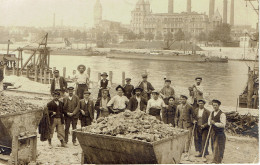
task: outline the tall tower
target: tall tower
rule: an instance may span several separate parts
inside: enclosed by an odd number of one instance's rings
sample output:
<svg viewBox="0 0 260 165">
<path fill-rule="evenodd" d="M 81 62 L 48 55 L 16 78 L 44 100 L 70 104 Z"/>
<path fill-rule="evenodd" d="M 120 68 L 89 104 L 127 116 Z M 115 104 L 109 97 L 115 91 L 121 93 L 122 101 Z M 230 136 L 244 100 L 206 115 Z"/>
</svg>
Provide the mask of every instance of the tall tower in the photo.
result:
<svg viewBox="0 0 260 165">
<path fill-rule="evenodd" d="M 223 0 L 223 23 L 227 23 L 227 7 L 228 3 L 227 0 Z"/>
<path fill-rule="evenodd" d="M 231 0 L 231 4 L 230 15 L 230 25 L 232 25 L 233 27 L 234 23 L 234 0 Z"/>
<path fill-rule="evenodd" d="M 190 13 L 191 11 L 191 0 L 187 0 L 187 12 Z"/>
<path fill-rule="evenodd" d="M 174 0 L 168 0 L 168 13 L 171 14 L 174 12 Z"/>
<path fill-rule="evenodd" d="M 96 2 L 94 8 L 94 25 L 97 26 L 102 20 L 102 6 L 100 0 L 96 0 Z"/>
<path fill-rule="evenodd" d="M 211 20 L 214 14 L 215 10 L 215 0 L 210 0 L 209 5 L 209 19 Z"/>
</svg>

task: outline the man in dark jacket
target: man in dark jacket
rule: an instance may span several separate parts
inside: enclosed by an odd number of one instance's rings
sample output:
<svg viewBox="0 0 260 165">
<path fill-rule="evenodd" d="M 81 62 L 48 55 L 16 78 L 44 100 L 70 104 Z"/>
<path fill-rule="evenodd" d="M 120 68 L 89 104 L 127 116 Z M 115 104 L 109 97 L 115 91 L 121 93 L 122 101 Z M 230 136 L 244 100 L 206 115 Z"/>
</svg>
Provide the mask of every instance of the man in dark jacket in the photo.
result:
<svg viewBox="0 0 260 165">
<path fill-rule="evenodd" d="M 0 64 L 0 93 L 3 89 L 3 84 L 4 74 L 4 70 L 3 67 L 5 66 Z"/>
<path fill-rule="evenodd" d="M 64 139 L 65 137 L 64 126 L 64 116 L 63 103 L 60 101 L 59 100 L 60 93 L 56 91 L 52 93 L 54 99 L 52 101 L 47 104 L 47 109 L 48 107 L 50 121 L 51 127 L 51 132 L 50 139 L 48 139 L 50 147 L 52 146 L 51 141 L 52 138 L 54 133 L 55 127 L 57 131 L 57 136 L 61 143 L 62 148 L 63 147 L 67 147 L 66 146 Z"/>
<path fill-rule="evenodd" d="M 107 103 L 109 102 L 111 98 L 109 97 L 108 96 L 109 91 L 107 89 L 103 89 L 102 92 L 102 97 L 98 98 L 95 104 L 95 109 L 97 112 L 97 118 L 102 117 L 107 117 L 111 112 L 110 113 L 108 106 L 107 108 Z"/>
<path fill-rule="evenodd" d="M 142 75 L 143 81 L 142 81 L 136 86 L 143 89 L 142 96 L 147 100 L 149 100 L 151 97 L 150 98 L 151 94 L 151 93 L 154 89 L 154 88 L 151 83 L 147 81 L 148 75 L 146 74 L 144 74 Z"/>
<path fill-rule="evenodd" d="M 162 119 L 165 124 L 173 124 L 171 125 L 175 127 L 175 117 L 176 111 L 175 98 L 171 96 L 167 99 L 169 100 L 167 101 L 169 105 L 165 108 L 162 111 Z"/>
<path fill-rule="evenodd" d="M 125 79 L 126 81 L 126 85 L 124 87 L 125 91 L 125 95 L 129 100 L 132 96 L 132 93 L 134 89 L 134 87 L 131 83 L 131 78 L 127 78 Z"/>
<path fill-rule="evenodd" d="M 141 96 L 142 90 L 143 89 L 138 87 L 134 89 L 133 92 L 134 96 L 131 97 L 129 101 L 129 103 L 127 109 L 132 110 L 130 111 L 140 110 L 145 112 L 147 104 L 147 100 L 143 97 Z"/>
<path fill-rule="evenodd" d="M 60 93 L 62 97 L 63 95 L 67 89 L 67 83 L 65 79 L 59 75 L 59 71 L 57 70 L 55 70 L 54 73 L 54 77 L 51 83 L 51 92 L 52 94 L 55 90 L 59 90 L 61 91 Z"/>
<path fill-rule="evenodd" d="M 78 112 L 79 104 L 79 98 L 74 93 L 74 89 L 73 87 L 69 87 L 68 90 L 69 96 L 66 96 L 63 101 L 64 103 L 65 121 L 65 142 L 68 143 L 68 137 L 70 126 L 72 123 L 72 128 L 73 130 L 77 129 L 77 124 L 79 116 L 79 110 Z M 76 136 L 73 131 L 72 136 L 72 141 L 74 145 L 78 145 L 76 143 Z"/>
<path fill-rule="evenodd" d="M 208 134 L 209 129 L 208 120 L 210 113 L 210 111 L 204 108 L 205 102 L 206 104 L 205 100 L 201 99 L 197 101 L 199 102 L 198 103 L 199 107 L 194 110 L 194 120 L 196 124 L 194 135 L 194 138 L 195 150 L 200 153 L 195 157 L 201 157 L 203 153 L 204 148 L 206 143 L 206 139 Z M 208 155 L 208 142 L 206 147 L 205 154 L 206 155 Z"/>
<path fill-rule="evenodd" d="M 90 94 L 92 94 L 88 91 L 84 91 L 84 99 L 80 100 L 79 109 L 80 113 L 79 120 L 81 120 L 81 127 L 83 127 L 91 125 L 91 124 L 94 119 L 94 103 L 90 98 Z"/>
</svg>

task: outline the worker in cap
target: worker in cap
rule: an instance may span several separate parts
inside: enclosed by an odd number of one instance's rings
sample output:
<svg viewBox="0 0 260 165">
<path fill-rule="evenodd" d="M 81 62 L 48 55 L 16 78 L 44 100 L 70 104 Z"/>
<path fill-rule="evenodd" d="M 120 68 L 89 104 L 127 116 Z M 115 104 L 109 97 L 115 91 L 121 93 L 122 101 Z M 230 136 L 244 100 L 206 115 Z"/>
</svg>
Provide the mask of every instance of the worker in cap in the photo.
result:
<svg viewBox="0 0 260 165">
<path fill-rule="evenodd" d="M 74 87 L 68 87 L 68 96 L 64 97 L 64 101 L 63 99 L 64 104 L 65 128 L 65 143 L 68 143 L 68 138 L 70 126 L 72 125 L 72 129 L 74 130 L 77 129 L 77 124 L 79 116 L 79 108 L 78 110 L 79 102 L 79 98 L 78 96 L 74 94 Z M 73 145 L 77 146 L 76 140 L 76 136 L 74 132 L 72 134 L 72 139 Z"/>
<path fill-rule="evenodd" d="M 147 106 L 146 113 L 150 114 L 150 115 L 154 116 L 159 120 L 161 120 L 162 116 L 162 111 L 166 106 L 163 100 L 159 97 L 160 93 L 158 90 L 154 90 L 153 92 L 152 90 L 152 98 L 148 101 Z"/>
<path fill-rule="evenodd" d="M 213 155 L 213 159 L 212 163 L 216 163 L 218 164 L 222 163 L 222 161 L 224 154 L 226 139 L 225 131 L 226 121 L 226 115 L 220 109 L 221 101 L 214 99 L 213 101 L 212 99 L 212 104 L 214 111 L 210 113 L 210 115 L 208 119 L 208 124 L 212 127 L 211 136 L 211 140 Z"/>
<path fill-rule="evenodd" d="M 99 81 L 98 82 L 99 91 L 98 96 L 99 99 L 102 95 L 102 91 L 101 93 L 102 89 L 107 89 L 109 91 L 110 90 L 112 85 L 111 83 L 112 82 L 107 79 L 108 78 L 108 74 L 105 72 L 104 71 L 101 75 L 102 79 Z M 110 97 L 110 93 L 108 91 L 108 96 Z"/>
<path fill-rule="evenodd" d="M 164 87 L 161 89 L 160 94 L 162 97 L 166 105 L 168 105 L 168 101 L 169 99 L 167 98 L 171 97 L 175 97 L 175 92 L 174 90 L 171 86 L 171 80 L 167 79 L 165 81 Z"/>
<path fill-rule="evenodd" d="M 76 91 L 76 95 L 80 98 L 78 99 L 83 99 L 84 91 L 87 90 L 88 90 L 89 86 L 89 76 L 86 72 L 86 66 L 84 65 L 79 65 L 77 68 L 78 72 L 79 73 L 75 75 L 76 86 L 77 90 Z"/>
<path fill-rule="evenodd" d="M 48 103 L 47 102 L 47 106 L 50 122 L 50 138 L 48 139 L 49 147 L 52 148 L 52 140 L 54 132 L 55 128 L 57 132 L 57 136 L 61 143 L 61 147 L 66 147 L 65 139 L 64 124 L 64 112 L 63 103 L 59 100 L 60 96 L 60 92 L 56 91 L 54 91 L 52 92 L 53 100 Z"/>
<path fill-rule="evenodd" d="M 147 81 L 148 75 L 146 74 L 142 74 L 143 81 L 142 79 L 142 81 L 138 83 L 137 87 L 139 87 L 143 89 L 142 95 L 145 99 L 149 100 L 151 96 L 151 92 L 155 89 L 154 88 L 151 83 Z"/>
<path fill-rule="evenodd" d="M 59 72 L 60 71 L 56 70 L 52 73 L 54 73 L 54 77 L 51 83 L 51 93 L 53 93 L 53 91 L 58 90 L 60 90 L 61 97 L 63 97 L 64 94 L 67 90 L 67 83 L 64 77 L 63 77 L 59 75 Z"/>
<path fill-rule="evenodd" d="M 95 109 L 97 112 L 97 120 L 100 117 L 105 117 L 109 116 L 110 112 L 111 114 L 110 110 L 107 105 L 108 103 L 111 99 L 108 95 L 109 94 L 109 90 L 105 88 L 103 90 L 102 88 L 101 94 L 102 92 L 102 96 L 100 98 L 99 96 L 95 104 Z"/>
<path fill-rule="evenodd" d="M 192 95 L 192 105 L 195 110 L 198 107 L 198 103 L 196 102 L 200 99 L 203 99 L 203 94 L 204 92 L 202 84 L 201 86 L 202 78 L 203 77 L 196 77 L 195 80 L 195 84 L 193 86 L 189 87 L 190 95 L 191 97 Z"/>
<path fill-rule="evenodd" d="M 80 114 L 79 115 L 79 119 L 81 122 L 81 127 L 85 127 L 91 125 L 91 124 L 94 119 L 94 103 L 92 99 L 90 98 L 91 92 L 86 90 L 82 93 L 84 94 L 84 99 L 81 99 L 79 103 L 79 110 Z"/>
<path fill-rule="evenodd" d="M 134 89 L 133 92 L 133 96 L 130 98 L 128 106 L 128 109 L 132 111 L 141 111 L 145 112 L 146 111 L 147 101 L 141 94 L 143 90 L 143 89 L 138 87 Z"/>
<path fill-rule="evenodd" d="M 116 87 L 117 95 L 116 95 L 113 97 L 111 99 L 108 103 L 107 105 L 110 109 L 112 113 L 117 114 L 123 112 L 127 107 L 129 100 L 125 95 L 124 97 L 124 92 L 125 92 L 123 87 L 120 85 Z"/>
<path fill-rule="evenodd" d="M 131 83 L 131 78 L 127 78 L 125 79 L 126 83 L 124 86 L 125 93 L 124 94 L 129 100 L 132 96 L 132 93 L 134 89 L 134 87 Z"/>
<path fill-rule="evenodd" d="M 169 96 L 171 97 L 168 97 L 168 106 L 165 106 L 167 107 L 163 109 L 162 114 L 162 121 L 166 124 L 173 124 L 171 125 L 175 127 L 175 118 L 176 110 L 177 106 L 176 105 L 175 98 L 173 96 Z"/>
<path fill-rule="evenodd" d="M 184 151 L 187 156 L 188 151 L 189 151 L 192 133 L 193 126 L 194 114 L 192 106 L 187 102 L 188 97 L 185 95 L 181 95 L 180 98 L 180 105 L 177 106 L 176 114 L 176 118 L 175 120 L 176 124 L 174 124 L 180 128 L 188 130 L 189 132 L 188 138 L 185 145 Z"/>
<path fill-rule="evenodd" d="M 199 99 L 201 100 L 198 100 L 198 109 L 197 107 L 194 111 L 194 118 L 193 123 L 195 124 L 194 137 L 195 150 L 199 153 L 195 156 L 198 157 L 202 157 L 203 151 L 206 145 L 206 148 L 204 157 L 209 154 L 208 150 L 208 146 L 209 142 L 207 142 L 207 146 L 206 143 L 206 141 L 209 129 L 208 120 L 210 113 L 211 112 L 204 107 L 204 106 L 206 103 L 207 102 L 203 99 Z"/>
</svg>

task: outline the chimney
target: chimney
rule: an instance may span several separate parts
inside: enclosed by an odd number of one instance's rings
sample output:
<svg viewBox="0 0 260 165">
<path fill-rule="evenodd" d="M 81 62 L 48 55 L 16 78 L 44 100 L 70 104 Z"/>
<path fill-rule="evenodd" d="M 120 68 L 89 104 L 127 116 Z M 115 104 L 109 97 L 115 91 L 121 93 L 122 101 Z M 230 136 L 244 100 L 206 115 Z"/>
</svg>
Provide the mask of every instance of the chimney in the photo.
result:
<svg viewBox="0 0 260 165">
<path fill-rule="evenodd" d="M 191 0 L 187 0 L 187 12 L 190 13 L 191 11 Z"/>
<path fill-rule="evenodd" d="M 174 0 L 168 0 L 168 13 L 171 14 L 174 12 Z"/>
<path fill-rule="evenodd" d="M 215 0 L 210 0 L 209 5 L 209 18 L 211 21 L 212 16 L 213 17 L 215 9 Z"/>
<path fill-rule="evenodd" d="M 231 4 L 230 15 L 230 25 L 233 26 L 234 24 L 234 0 L 231 0 Z"/>
<path fill-rule="evenodd" d="M 227 23 L 227 4 L 228 4 L 227 0 L 223 0 L 223 23 Z"/>
</svg>

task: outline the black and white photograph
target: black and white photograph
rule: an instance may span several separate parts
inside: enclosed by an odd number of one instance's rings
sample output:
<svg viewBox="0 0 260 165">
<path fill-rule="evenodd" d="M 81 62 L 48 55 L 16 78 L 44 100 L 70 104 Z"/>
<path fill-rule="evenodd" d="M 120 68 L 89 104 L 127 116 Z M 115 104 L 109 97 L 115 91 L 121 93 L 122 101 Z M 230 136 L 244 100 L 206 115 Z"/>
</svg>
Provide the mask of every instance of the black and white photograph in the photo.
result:
<svg viewBox="0 0 260 165">
<path fill-rule="evenodd" d="M 259 164 L 259 0 L 0 0 L 0 165 L 68 165 L 91 164 Z"/>
</svg>

